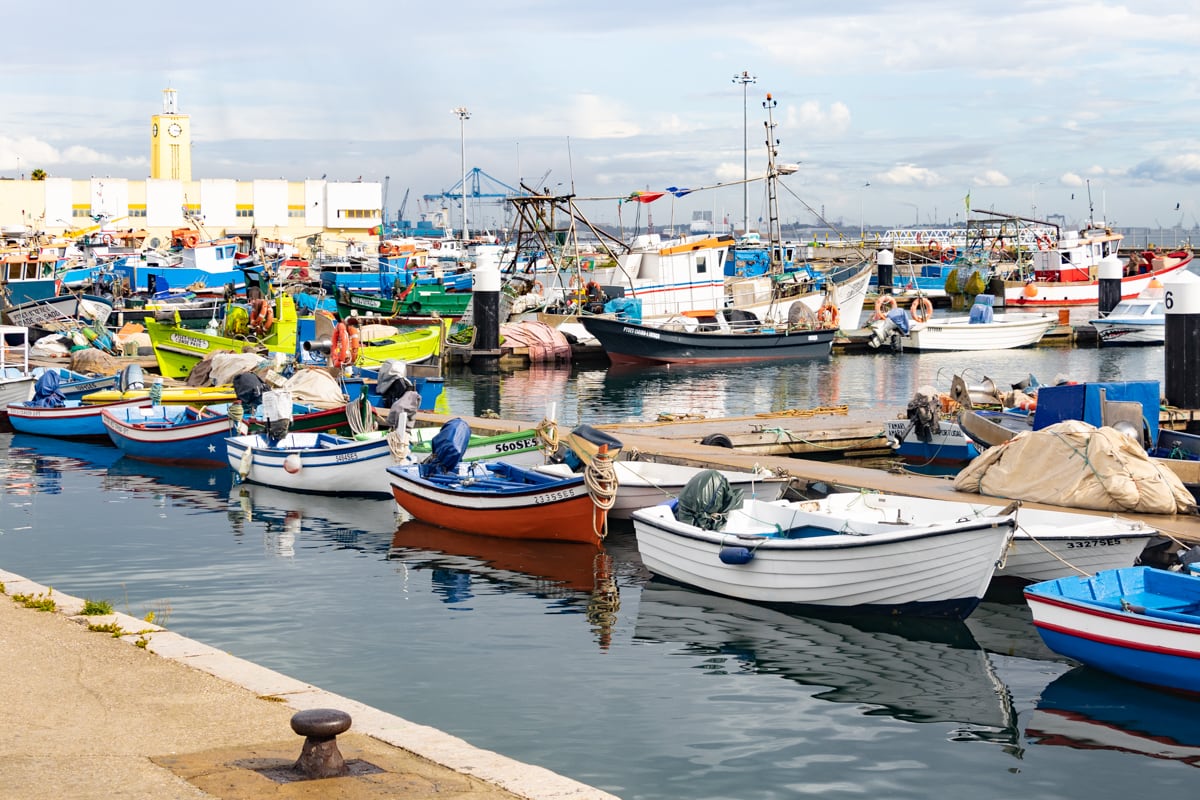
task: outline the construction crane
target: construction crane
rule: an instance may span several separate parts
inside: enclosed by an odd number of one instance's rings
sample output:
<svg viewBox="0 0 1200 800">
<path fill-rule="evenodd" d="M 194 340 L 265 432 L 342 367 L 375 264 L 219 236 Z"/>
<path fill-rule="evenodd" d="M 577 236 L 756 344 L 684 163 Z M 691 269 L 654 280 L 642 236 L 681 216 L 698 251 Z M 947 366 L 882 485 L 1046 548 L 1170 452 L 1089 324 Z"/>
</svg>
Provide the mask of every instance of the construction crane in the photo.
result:
<svg viewBox="0 0 1200 800">
<path fill-rule="evenodd" d="M 404 219 L 404 216 L 410 191 L 411 190 L 406 188 L 396 219 L 398 223 L 402 223 Z"/>
</svg>

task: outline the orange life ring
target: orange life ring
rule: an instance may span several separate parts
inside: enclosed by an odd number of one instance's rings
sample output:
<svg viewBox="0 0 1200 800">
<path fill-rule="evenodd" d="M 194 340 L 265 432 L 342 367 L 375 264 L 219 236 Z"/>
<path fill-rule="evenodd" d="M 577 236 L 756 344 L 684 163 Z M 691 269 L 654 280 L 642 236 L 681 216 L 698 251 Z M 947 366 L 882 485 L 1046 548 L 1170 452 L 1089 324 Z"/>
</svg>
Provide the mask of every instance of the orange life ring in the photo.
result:
<svg viewBox="0 0 1200 800">
<path fill-rule="evenodd" d="M 357 328 L 352 334 L 346 322 L 342 321 L 338 323 L 333 332 L 330 355 L 330 362 L 333 367 L 338 368 L 354 364 L 357 360 L 360 343 Z"/>
<path fill-rule="evenodd" d="M 199 242 L 198 234 L 194 233 L 189 233 L 183 237 L 183 242 L 185 247 L 193 248 L 196 247 Z"/>
<path fill-rule="evenodd" d="M 1038 249 L 1044 251 L 1051 249 L 1053 243 L 1048 235 L 1049 234 L 1037 237 L 1037 241 Z"/>
<path fill-rule="evenodd" d="M 260 336 L 266 336 L 269 332 L 275 320 L 272 305 L 269 301 L 260 297 L 253 302 L 250 318 L 250 328 Z"/>
<path fill-rule="evenodd" d="M 954 261 L 957 257 L 958 253 L 956 248 L 952 245 L 947 247 L 941 251 L 940 259 L 942 263 L 948 263 Z"/>
<path fill-rule="evenodd" d="M 931 239 L 927 244 L 927 249 L 932 253 L 939 253 L 941 250 L 941 246 L 939 242 L 935 239 Z"/>
<path fill-rule="evenodd" d="M 890 311 L 894 310 L 897 306 L 897 301 L 893 295 L 888 294 L 884 294 L 877 297 L 874 307 L 875 307 L 874 319 L 884 319 Z"/>
<path fill-rule="evenodd" d="M 926 322 L 931 318 L 933 311 L 932 302 L 926 297 L 919 297 L 912 302 L 910 309 L 910 313 L 914 320 L 918 322 Z"/>
<path fill-rule="evenodd" d="M 836 304 L 827 300 L 820 308 L 817 315 L 818 322 L 822 328 L 829 328 L 836 329 L 840 327 L 840 313 Z"/>
<path fill-rule="evenodd" d="M 540 294 L 544 291 L 544 286 L 540 280 L 534 280 L 529 291 Z"/>
<path fill-rule="evenodd" d="M 108 234 L 103 234 L 101 237 L 101 242 L 105 245 L 110 245 L 114 242 L 112 235 Z"/>
</svg>

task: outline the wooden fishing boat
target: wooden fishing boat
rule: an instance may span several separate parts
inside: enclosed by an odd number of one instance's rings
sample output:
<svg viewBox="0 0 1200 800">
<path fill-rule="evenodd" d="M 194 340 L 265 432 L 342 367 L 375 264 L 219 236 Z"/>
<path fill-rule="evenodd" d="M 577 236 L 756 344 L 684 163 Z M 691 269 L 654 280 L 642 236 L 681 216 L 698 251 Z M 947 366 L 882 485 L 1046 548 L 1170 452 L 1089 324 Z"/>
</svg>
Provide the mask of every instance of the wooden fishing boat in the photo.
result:
<svg viewBox="0 0 1200 800">
<path fill-rule="evenodd" d="M 431 453 L 433 440 L 442 429 L 437 427 L 411 429 L 400 436 L 389 431 L 377 430 L 343 437 L 329 432 L 292 432 L 280 438 L 274 438 L 262 432 L 228 437 L 225 441 L 228 463 L 243 480 L 294 491 L 392 496 L 391 482 L 386 467 L 406 461 L 421 461 Z M 543 463 L 544 457 L 538 431 L 528 430 L 492 436 L 471 435 L 462 459 L 465 464 L 502 458 L 509 463 Z"/>
<path fill-rule="evenodd" d="M 1084 664 L 1134 682 L 1187 693 L 1200 693 L 1200 576 L 1140 566 L 1100 572 L 1088 578 L 1069 577 L 1027 586 L 1023 593 L 1032 613 L 1034 625 L 1048 647 L 1060 654 Z"/>
<path fill-rule="evenodd" d="M 229 404 L 216 404 L 209 406 L 157 406 L 103 410 L 101 419 L 112 442 L 130 458 L 165 463 L 227 464 L 226 438 L 237 432 L 229 414 Z M 328 409 L 318 409 L 302 404 L 293 404 L 289 430 L 300 432 L 325 430 L 338 419 L 338 414 L 330 415 Z M 243 420 L 248 428 L 261 430 L 266 423 L 264 419 L 251 417 Z"/>
<path fill-rule="evenodd" d="M 101 417 L 102 411 L 139 407 L 148 407 L 152 404 L 150 398 L 134 398 L 101 404 L 86 404 L 78 400 L 66 400 L 62 406 L 34 406 L 24 403 L 7 405 L 8 422 L 16 432 L 66 439 L 92 439 L 110 442 Z"/>
<path fill-rule="evenodd" d="M 844 611 L 964 618 L 979 604 L 1017 524 L 1013 510 L 961 519 L 949 513 L 931 513 L 906 525 L 885 521 L 862 521 L 814 500 L 805 502 L 743 500 L 721 483 L 720 475 L 709 472 L 696 476 L 675 503 L 633 511 L 634 528 L 643 564 L 655 575 L 717 594 L 757 602 Z"/>
<path fill-rule="evenodd" d="M 549 475 L 503 461 L 461 462 L 471 431 L 463 419 L 451 419 L 437 436 L 431 457 L 421 464 L 405 464 L 389 467 L 393 494 L 399 505 L 415 518 L 440 527 L 502 537 L 562 541 L 599 542 L 606 533 L 607 508 L 616 489 L 612 476 L 586 479 L 584 473 L 564 477 Z M 608 485 L 597 488 L 597 483 L 606 480 Z"/>
</svg>

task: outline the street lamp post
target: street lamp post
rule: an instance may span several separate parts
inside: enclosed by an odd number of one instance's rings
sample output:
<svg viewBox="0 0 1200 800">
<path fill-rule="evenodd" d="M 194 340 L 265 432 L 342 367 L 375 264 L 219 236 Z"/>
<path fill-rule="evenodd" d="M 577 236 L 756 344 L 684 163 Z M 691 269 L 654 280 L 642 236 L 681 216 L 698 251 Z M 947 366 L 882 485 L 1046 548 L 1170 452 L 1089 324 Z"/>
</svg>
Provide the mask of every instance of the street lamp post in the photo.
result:
<svg viewBox="0 0 1200 800">
<path fill-rule="evenodd" d="M 744 113 L 743 117 L 744 151 L 744 167 L 743 182 L 744 204 L 743 235 L 748 235 L 749 231 L 748 171 L 748 136 L 747 132 L 748 120 L 747 98 L 748 84 L 756 82 L 756 77 L 750 75 L 746 70 L 739 75 L 734 75 L 731 82 L 741 84 L 743 88 L 743 103 Z"/>
<path fill-rule="evenodd" d="M 465 121 L 470 118 L 470 113 L 466 107 L 456 107 L 452 111 L 460 120 L 460 154 L 462 182 L 462 205 L 463 241 L 469 238 L 467 218 L 467 175 L 465 165 Z"/>
<path fill-rule="evenodd" d="M 864 191 L 860 192 L 860 242 L 865 242 L 865 189 L 869 187 L 871 183 L 865 182 L 862 188 Z"/>
</svg>

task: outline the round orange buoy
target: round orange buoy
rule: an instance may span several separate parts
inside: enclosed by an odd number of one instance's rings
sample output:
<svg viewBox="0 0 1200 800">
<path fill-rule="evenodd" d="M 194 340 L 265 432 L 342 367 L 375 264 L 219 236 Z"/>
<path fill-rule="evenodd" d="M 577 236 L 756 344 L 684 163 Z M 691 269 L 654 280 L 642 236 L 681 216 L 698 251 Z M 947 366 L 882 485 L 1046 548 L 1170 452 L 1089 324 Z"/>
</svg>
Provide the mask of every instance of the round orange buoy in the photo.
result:
<svg viewBox="0 0 1200 800">
<path fill-rule="evenodd" d="M 1033 298 L 1038 295 L 1038 291 L 1037 286 L 1031 283 L 1026 285 L 1023 291 L 1024 295 L 1029 298 Z"/>
</svg>

